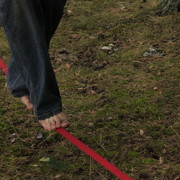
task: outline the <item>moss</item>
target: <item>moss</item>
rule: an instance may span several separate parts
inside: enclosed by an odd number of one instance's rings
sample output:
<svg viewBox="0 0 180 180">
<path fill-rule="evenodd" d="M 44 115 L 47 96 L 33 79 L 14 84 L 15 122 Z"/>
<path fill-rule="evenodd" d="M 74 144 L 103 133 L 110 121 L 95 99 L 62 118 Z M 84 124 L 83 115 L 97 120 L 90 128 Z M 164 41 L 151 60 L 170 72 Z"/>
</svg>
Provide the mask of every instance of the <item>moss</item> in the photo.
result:
<svg viewBox="0 0 180 180">
<path fill-rule="evenodd" d="M 139 152 L 134 151 L 130 151 L 129 153 L 128 151 L 128 156 L 131 158 L 136 158 L 140 156 Z"/>
<path fill-rule="evenodd" d="M 64 112 L 69 115 L 69 120 L 72 124 L 68 130 L 75 135 L 126 173 L 137 180 L 137 174 L 141 177 L 148 177 L 152 179 L 173 179 L 177 177 L 178 138 L 179 127 L 177 126 L 178 108 L 178 88 L 179 70 L 177 64 L 179 57 L 178 51 L 179 43 L 179 16 L 173 16 L 159 17 L 154 15 L 154 11 L 159 1 L 150 0 L 142 4 L 137 0 L 132 1 L 106 0 L 82 0 L 76 1 L 70 0 L 67 4 L 64 17 L 52 41 L 50 50 L 53 66 L 59 70 L 56 74 L 62 97 Z M 18 99 L 12 98 L 5 88 L 5 77 L 0 73 L 0 130 L 1 134 L 0 141 L 1 162 L 0 167 L 0 175 L 5 179 L 12 179 L 12 175 L 20 179 L 55 179 L 56 174 L 61 174 L 61 179 L 85 179 L 90 178 L 95 180 L 108 179 L 116 180 L 116 178 L 87 156 L 58 134 L 45 132 L 40 127 L 31 112 L 25 111 Z M 39 159 L 45 156 L 52 157 L 57 161 L 66 161 L 69 166 L 67 170 L 56 171 L 56 162 L 54 166 L 39 163 Z M 0 55 L 7 63 L 10 56 L 10 51 L 2 29 L 0 29 Z M 166 53 L 164 57 L 143 57 L 143 53 L 147 51 L 150 45 Z M 56 51 L 65 47 L 74 58 L 68 57 L 62 60 Z M 103 51 L 99 47 L 114 43 L 116 51 L 108 52 Z M 95 70 L 92 61 L 107 62 L 106 66 Z M 43 140 L 37 140 L 36 135 L 39 131 L 43 132 Z M 159 169 L 159 157 L 166 157 L 164 162 Z M 96 86 L 100 91 L 93 94 L 90 89 Z M 78 90 L 82 85 L 87 91 L 81 94 Z M 15 132 L 16 143 L 9 142 Z M 134 64 L 137 60 L 140 65 L 137 69 Z M 66 63 L 70 64 L 70 68 L 63 67 Z M 121 10 L 122 4 L 128 8 Z M 142 129 L 144 134 L 139 134 Z M 91 64 L 85 67 L 85 63 Z M 142 10 L 138 6 L 143 6 Z M 87 125 L 92 122 L 92 126 Z"/>
</svg>

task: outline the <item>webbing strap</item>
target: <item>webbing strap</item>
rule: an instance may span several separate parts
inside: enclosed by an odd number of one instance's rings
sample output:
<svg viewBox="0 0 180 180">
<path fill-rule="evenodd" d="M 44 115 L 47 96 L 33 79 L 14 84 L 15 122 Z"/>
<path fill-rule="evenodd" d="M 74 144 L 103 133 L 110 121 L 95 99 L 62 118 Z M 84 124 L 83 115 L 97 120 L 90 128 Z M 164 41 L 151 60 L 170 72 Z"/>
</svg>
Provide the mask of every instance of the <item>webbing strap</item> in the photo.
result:
<svg viewBox="0 0 180 180">
<path fill-rule="evenodd" d="M 63 136 L 77 147 L 82 151 L 84 152 L 99 163 L 100 164 L 112 173 L 117 177 L 122 180 L 131 180 L 130 178 L 116 167 L 101 156 L 98 154 L 93 150 L 79 140 L 71 134 L 62 128 L 57 128 L 59 129 L 54 130 Z M 8 70 L 8 68 L 7 67 L 1 58 L 0 59 L 0 67 L 7 76 Z"/>
</svg>

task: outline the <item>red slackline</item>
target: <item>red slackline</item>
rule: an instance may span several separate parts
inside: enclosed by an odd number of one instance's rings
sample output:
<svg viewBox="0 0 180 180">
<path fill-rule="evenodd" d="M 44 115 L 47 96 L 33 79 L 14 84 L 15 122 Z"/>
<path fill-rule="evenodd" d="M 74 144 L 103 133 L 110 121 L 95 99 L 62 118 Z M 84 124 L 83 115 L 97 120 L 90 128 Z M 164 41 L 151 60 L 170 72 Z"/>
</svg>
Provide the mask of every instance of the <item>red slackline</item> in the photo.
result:
<svg viewBox="0 0 180 180">
<path fill-rule="evenodd" d="M 117 177 L 122 180 L 132 180 L 131 178 L 126 175 L 126 174 L 119 170 L 119 169 L 109 162 L 108 161 L 93 150 L 79 140 L 71 134 L 64 129 L 63 128 L 59 128 L 55 130 L 57 132 L 63 136 L 77 147 L 82 151 L 86 153 L 88 155 L 95 160 L 104 167 Z M 0 67 L 4 73 L 5 74 L 7 75 L 8 71 L 8 69 L 7 67 L 1 58 L 0 59 Z"/>
<path fill-rule="evenodd" d="M 79 140 L 71 134 L 62 128 L 60 128 L 56 129 L 57 132 L 63 136 L 72 143 L 76 146 L 82 151 L 84 152 L 99 163 L 100 164 L 112 173 L 120 179 L 123 180 L 131 180 L 131 178 L 130 178 L 116 167 L 101 156 L 93 150 Z"/>
<path fill-rule="evenodd" d="M 8 71 L 8 68 L 7 67 L 1 58 L 0 59 L 0 67 L 4 73 L 5 74 L 7 75 Z"/>
</svg>

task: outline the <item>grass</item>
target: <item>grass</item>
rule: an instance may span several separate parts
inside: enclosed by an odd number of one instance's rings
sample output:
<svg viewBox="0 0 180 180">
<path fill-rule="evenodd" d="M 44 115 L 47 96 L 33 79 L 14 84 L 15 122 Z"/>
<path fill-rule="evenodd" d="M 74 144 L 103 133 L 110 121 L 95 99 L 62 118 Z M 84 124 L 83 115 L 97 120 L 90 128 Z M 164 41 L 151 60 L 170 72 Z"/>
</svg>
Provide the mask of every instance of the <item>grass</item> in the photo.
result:
<svg viewBox="0 0 180 180">
<path fill-rule="evenodd" d="M 179 71 L 178 67 L 180 57 L 179 52 L 180 38 L 179 40 L 180 19 L 179 15 L 172 15 L 161 17 L 156 16 L 155 12 L 159 1 L 150 0 L 146 3 L 141 3 L 136 0 L 121 1 L 95 0 L 91 1 L 83 0 L 76 1 L 70 0 L 67 4 L 64 17 L 51 42 L 50 54 L 53 66 L 56 70 L 56 77 L 61 92 L 64 110 L 68 114 L 71 126 L 68 130 L 131 177 L 135 179 L 178 179 L 179 175 L 179 134 L 180 128 L 178 118 L 179 113 L 178 88 Z M 0 176 L 3 180 L 10 179 L 40 179 L 85 180 L 116 180 L 114 176 L 55 132 L 46 132 L 42 130 L 33 114 L 25 110 L 18 99 L 13 98 L 5 87 L 5 76 L 0 72 L 0 154 Z M 2 28 L 0 28 L 0 55 L 7 64 L 11 54 Z M 151 46 L 164 53 L 165 56 L 143 57 L 143 53 Z M 103 51 L 100 47 L 114 44 L 113 51 Z M 68 52 L 64 57 L 58 52 L 62 48 L 66 48 Z M 39 132 L 43 133 L 43 139 L 39 140 L 35 137 Z M 49 157 L 49 162 L 43 162 L 39 160 L 45 157 Z M 122 4 L 127 8 L 121 10 Z"/>
</svg>

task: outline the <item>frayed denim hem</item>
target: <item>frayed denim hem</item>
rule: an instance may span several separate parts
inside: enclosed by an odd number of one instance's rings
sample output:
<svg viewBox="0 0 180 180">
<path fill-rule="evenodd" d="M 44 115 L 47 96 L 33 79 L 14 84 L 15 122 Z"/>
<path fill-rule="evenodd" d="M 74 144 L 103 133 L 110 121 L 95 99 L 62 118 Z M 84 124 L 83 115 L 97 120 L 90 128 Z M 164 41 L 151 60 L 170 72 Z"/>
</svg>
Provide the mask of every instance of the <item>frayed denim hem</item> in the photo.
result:
<svg viewBox="0 0 180 180">
<path fill-rule="evenodd" d="M 62 108 L 60 107 L 58 108 L 53 110 L 44 114 L 45 115 L 37 116 L 38 121 L 39 120 L 44 120 L 58 114 L 62 112 Z"/>
<path fill-rule="evenodd" d="M 29 91 L 23 91 L 19 92 L 16 93 L 12 92 L 11 93 L 12 95 L 17 98 L 20 98 L 24 96 L 29 96 Z"/>
</svg>

